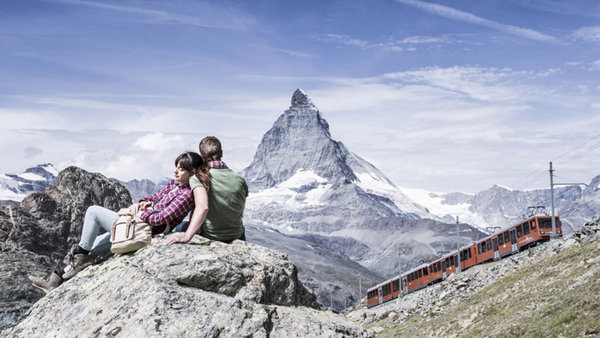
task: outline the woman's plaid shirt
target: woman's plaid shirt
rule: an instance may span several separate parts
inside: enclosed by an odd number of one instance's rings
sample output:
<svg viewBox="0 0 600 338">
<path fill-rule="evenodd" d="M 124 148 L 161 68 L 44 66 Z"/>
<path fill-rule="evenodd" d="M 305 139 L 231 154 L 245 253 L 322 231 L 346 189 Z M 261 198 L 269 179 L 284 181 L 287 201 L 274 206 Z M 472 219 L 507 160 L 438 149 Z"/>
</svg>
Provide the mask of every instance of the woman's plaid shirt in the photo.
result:
<svg viewBox="0 0 600 338">
<path fill-rule="evenodd" d="M 155 234 L 162 233 L 165 229 L 167 224 L 171 225 L 171 229 L 180 224 L 189 212 L 194 209 L 194 202 L 191 189 L 189 185 L 178 185 L 175 180 L 171 180 L 168 184 L 151 196 L 139 200 L 139 202 L 152 201 L 154 210 L 147 209 L 141 214 L 140 218 L 153 226 L 152 232 Z"/>
</svg>

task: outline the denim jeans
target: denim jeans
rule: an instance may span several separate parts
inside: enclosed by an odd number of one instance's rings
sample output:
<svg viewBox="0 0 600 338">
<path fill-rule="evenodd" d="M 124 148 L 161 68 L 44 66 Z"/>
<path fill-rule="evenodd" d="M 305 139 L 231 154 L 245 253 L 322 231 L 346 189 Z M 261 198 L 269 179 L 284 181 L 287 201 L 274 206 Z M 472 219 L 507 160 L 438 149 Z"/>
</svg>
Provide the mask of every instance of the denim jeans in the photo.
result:
<svg viewBox="0 0 600 338">
<path fill-rule="evenodd" d="M 111 229 L 113 224 L 117 218 L 117 213 L 99 206 L 92 206 L 87 209 L 85 216 L 81 239 L 79 246 L 84 249 L 90 251 L 89 255 L 95 259 L 100 255 L 109 251 L 111 247 L 110 236 Z M 100 227 L 108 232 L 101 235 L 98 235 Z"/>
<path fill-rule="evenodd" d="M 189 221 L 183 221 L 183 222 L 176 226 L 172 231 L 173 232 L 186 232 L 189 226 Z"/>
</svg>

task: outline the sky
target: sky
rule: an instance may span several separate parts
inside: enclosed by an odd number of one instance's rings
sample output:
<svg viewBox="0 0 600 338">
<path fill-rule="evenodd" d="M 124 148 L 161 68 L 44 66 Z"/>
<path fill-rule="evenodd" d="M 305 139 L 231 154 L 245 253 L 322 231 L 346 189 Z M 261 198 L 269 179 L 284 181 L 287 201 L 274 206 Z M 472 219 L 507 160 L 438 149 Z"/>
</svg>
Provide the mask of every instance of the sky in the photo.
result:
<svg viewBox="0 0 600 338">
<path fill-rule="evenodd" d="M 600 170 L 600 108 L 600 2 L 588 0 L 554 1 L 521 0 L 449 1 L 399 0 L 289 1 L 285 0 L 207 1 L 2 0 L 0 8 L 0 173 L 17 173 L 38 164 L 51 163 L 59 170 L 72 165 L 123 180 L 147 178 L 156 181 L 172 174 L 176 155 L 187 150 L 196 150 L 203 136 L 214 135 L 222 139 L 225 163 L 238 172 L 250 164 L 260 140 L 290 104 L 292 93 L 299 87 L 307 93 L 329 124 L 332 137 L 377 167 L 397 186 L 435 191 L 475 193 L 496 184 L 518 189 L 549 188 L 548 163 L 553 160 L 557 182 L 589 182 Z"/>
</svg>

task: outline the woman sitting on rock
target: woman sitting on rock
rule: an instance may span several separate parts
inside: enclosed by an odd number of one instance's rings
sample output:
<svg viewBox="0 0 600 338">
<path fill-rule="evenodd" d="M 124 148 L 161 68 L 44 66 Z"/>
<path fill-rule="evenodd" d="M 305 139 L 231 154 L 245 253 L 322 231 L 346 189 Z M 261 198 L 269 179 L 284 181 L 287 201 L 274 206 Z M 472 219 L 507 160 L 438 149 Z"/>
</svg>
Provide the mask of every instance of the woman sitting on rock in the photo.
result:
<svg viewBox="0 0 600 338">
<path fill-rule="evenodd" d="M 199 154 L 192 152 L 187 152 L 178 156 L 175 162 L 174 178 L 167 185 L 151 196 L 143 199 L 129 207 L 129 213 L 138 215 L 143 221 L 153 225 L 152 236 L 165 232 L 167 226 L 179 225 L 189 212 L 194 209 L 194 202 L 188 179 L 195 174 L 205 185 L 210 183 L 208 165 Z M 48 293 L 93 263 L 95 259 L 109 251 L 111 246 L 110 237 L 111 228 L 118 216 L 115 212 L 99 206 L 92 206 L 87 209 L 82 230 L 81 240 L 79 244 L 69 256 L 69 263 L 62 273 L 54 270 L 42 278 L 28 276 L 34 286 Z M 106 234 L 98 235 L 100 226 L 106 230 Z"/>
</svg>

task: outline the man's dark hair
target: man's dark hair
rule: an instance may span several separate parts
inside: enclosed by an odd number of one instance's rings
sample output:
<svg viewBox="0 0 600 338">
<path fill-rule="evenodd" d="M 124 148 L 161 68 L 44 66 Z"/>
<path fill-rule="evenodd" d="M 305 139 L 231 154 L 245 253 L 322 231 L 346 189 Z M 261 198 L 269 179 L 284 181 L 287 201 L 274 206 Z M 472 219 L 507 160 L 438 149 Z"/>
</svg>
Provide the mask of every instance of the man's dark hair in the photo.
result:
<svg viewBox="0 0 600 338">
<path fill-rule="evenodd" d="M 199 145 L 199 149 L 201 154 L 205 161 L 220 161 L 222 154 L 221 143 L 216 137 L 212 136 L 208 136 L 201 140 Z"/>
</svg>

